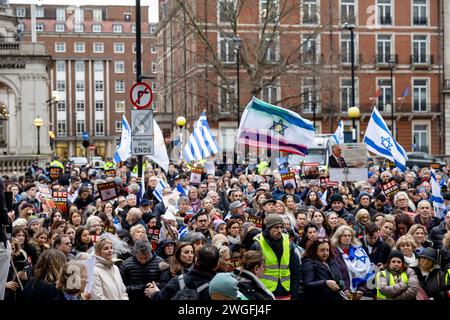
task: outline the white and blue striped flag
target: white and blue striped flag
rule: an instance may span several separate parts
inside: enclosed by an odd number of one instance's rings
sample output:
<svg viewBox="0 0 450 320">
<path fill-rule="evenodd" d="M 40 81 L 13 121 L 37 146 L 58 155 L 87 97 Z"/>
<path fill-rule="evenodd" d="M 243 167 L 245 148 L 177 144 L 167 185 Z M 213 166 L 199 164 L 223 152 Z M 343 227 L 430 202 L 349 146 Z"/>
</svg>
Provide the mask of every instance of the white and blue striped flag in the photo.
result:
<svg viewBox="0 0 450 320">
<path fill-rule="evenodd" d="M 397 143 L 388 128 L 385 122 L 376 107 L 374 107 L 364 138 L 364 142 L 367 146 L 368 151 L 381 156 L 395 163 L 396 166 L 402 171 L 406 171 L 406 160 L 408 159 L 405 151 L 401 145 Z"/>
<path fill-rule="evenodd" d="M 185 160 L 190 161 L 196 161 L 200 160 L 205 159 L 219 152 L 219 145 L 214 137 L 208 124 L 205 111 L 203 111 L 200 117 L 196 123 L 193 131 L 190 136 L 188 141 L 185 146 L 183 152 L 183 156 Z"/>
<path fill-rule="evenodd" d="M 344 125 L 343 120 L 340 120 L 337 128 L 335 132 L 332 137 L 333 137 L 333 141 L 337 144 L 343 144 L 344 142 Z"/>
<path fill-rule="evenodd" d="M 328 190 L 327 188 L 320 198 L 321 203 L 322 201 L 323 206 L 327 206 L 327 199 L 326 201 L 327 197 Z"/>
<path fill-rule="evenodd" d="M 442 220 L 444 216 L 444 214 L 446 207 L 444 203 L 444 200 L 441 193 L 441 189 L 438 183 L 436 177 L 435 172 L 432 168 L 430 171 L 431 177 L 431 181 L 430 179 L 431 184 L 432 194 L 431 198 L 429 199 L 431 203 L 432 202 L 435 214 L 435 216 Z"/>
<path fill-rule="evenodd" d="M 163 202 L 163 190 L 168 187 L 170 187 L 161 179 L 160 179 L 155 188 L 153 192 L 153 195 L 161 202 Z"/>
<path fill-rule="evenodd" d="M 113 161 L 116 163 L 127 160 L 131 155 L 131 129 L 126 118 L 124 113 L 122 120 L 122 131 L 120 144 L 117 146 Z"/>
</svg>

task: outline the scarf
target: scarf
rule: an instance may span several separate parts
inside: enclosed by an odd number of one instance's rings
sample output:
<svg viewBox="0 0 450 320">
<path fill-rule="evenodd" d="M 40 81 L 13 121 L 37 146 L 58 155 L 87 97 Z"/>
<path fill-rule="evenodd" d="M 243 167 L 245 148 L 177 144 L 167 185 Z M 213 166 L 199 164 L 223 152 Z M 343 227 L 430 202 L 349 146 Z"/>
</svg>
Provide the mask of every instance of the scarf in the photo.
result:
<svg viewBox="0 0 450 320">
<path fill-rule="evenodd" d="M 351 246 L 347 254 L 340 248 L 338 248 L 342 256 L 347 268 L 349 274 L 350 282 L 350 291 L 354 294 L 357 290 L 358 286 L 362 283 L 366 282 L 375 271 L 372 269 L 370 260 L 363 248 L 359 247 Z"/>
</svg>

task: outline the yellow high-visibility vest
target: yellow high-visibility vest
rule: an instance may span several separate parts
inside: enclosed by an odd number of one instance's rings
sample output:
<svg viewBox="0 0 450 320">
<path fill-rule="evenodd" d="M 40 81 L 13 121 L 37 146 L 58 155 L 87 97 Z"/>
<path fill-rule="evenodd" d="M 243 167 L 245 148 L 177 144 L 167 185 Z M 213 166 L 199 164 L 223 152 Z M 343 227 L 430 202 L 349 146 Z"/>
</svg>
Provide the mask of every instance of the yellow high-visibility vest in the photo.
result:
<svg viewBox="0 0 450 320">
<path fill-rule="evenodd" d="M 388 271 L 384 270 L 379 272 L 378 272 L 376 276 L 377 292 L 377 299 L 382 300 L 390 300 L 386 296 L 381 293 L 379 286 L 379 279 L 381 274 L 386 278 L 389 285 L 389 286 L 393 286 L 396 284 L 394 278 Z M 408 284 L 408 277 L 405 271 L 403 271 L 400 276 L 403 283 Z"/>
</svg>

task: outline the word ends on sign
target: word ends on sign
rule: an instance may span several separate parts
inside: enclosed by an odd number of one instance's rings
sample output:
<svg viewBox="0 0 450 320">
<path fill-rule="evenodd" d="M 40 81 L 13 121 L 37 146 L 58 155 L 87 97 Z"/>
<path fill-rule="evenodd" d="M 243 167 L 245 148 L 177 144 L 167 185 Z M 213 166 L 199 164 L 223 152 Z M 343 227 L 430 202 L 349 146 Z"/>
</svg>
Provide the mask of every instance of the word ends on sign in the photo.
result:
<svg viewBox="0 0 450 320">
<path fill-rule="evenodd" d="M 153 141 L 154 136 L 152 135 L 148 135 L 150 136 L 132 136 L 131 147 L 132 155 L 154 155 L 154 139 Z"/>
</svg>

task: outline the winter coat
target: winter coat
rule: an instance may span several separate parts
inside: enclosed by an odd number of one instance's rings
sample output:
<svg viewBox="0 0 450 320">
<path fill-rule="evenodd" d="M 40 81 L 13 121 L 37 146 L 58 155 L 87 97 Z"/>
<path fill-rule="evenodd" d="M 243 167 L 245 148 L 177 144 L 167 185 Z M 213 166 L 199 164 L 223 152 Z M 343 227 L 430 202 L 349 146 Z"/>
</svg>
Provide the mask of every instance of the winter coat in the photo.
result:
<svg viewBox="0 0 450 320">
<path fill-rule="evenodd" d="M 437 249 L 441 249 L 443 245 L 443 239 L 446 232 L 447 232 L 446 225 L 445 221 L 442 221 L 440 225 L 433 228 L 431 230 L 429 234 L 429 238 L 433 243 L 433 248 L 437 250 Z"/>
<path fill-rule="evenodd" d="M 429 274 L 425 279 L 419 267 L 413 267 L 413 269 L 416 274 L 418 278 L 419 283 L 422 288 L 427 294 L 429 298 L 434 298 L 434 300 L 443 300 L 446 298 L 445 281 L 445 272 L 441 271 L 439 267 L 435 267 Z"/>
<path fill-rule="evenodd" d="M 338 291 L 333 291 L 327 286 L 326 281 L 329 280 L 334 280 L 337 284 L 345 282 L 333 258 L 328 260 L 329 269 L 326 265 L 319 261 L 307 257 L 302 260 L 302 277 L 305 294 L 305 300 L 310 301 L 335 300 L 342 300 L 342 299 Z"/>
<path fill-rule="evenodd" d="M 159 203 L 154 206 L 153 212 L 153 216 L 154 214 L 158 219 L 159 220 L 162 214 L 163 215 L 164 215 L 166 211 L 166 208 L 163 201 Z"/>
<path fill-rule="evenodd" d="M 93 278 L 92 300 L 129 300 L 126 290 L 126 288 L 122 280 L 120 272 L 118 267 L 114 265 L 114 261 L 109 261 L 99 256 L 96 256 Z"/>
<path fill-rule="evenodd" d="M 389 299 L 400 300 L 415 300 L 420 285 L 416 273 L 411 268 L 407 268 L 406 271 L 408 278 L 408 284 L 403 283 L 400 276 L 399 278 L 394 286 L 390 286 L 387 280 L 384 272 L 379 275 L 378 285 L 380 292 L 384 295 Z M 389 276 L 392 277 L 392 272 Z"/>
<path fill-rule="evenodd" d="M 73 203 L 77 208 L 79 210 L 83 210 L 88 206 L 94 203 L 94 199 L 92 195 L 89 195 L 88 198 L 84 199 L 77 197 Z"/>
<path fill-rule="evenodd" d="M 61 300 L 63 296 L 63 293 L 57 289 L 55 283 L 46 283 L 39 281 L 35 282 L 32 278 L 25 286 L 22 294 L 19 299 L 22 300 L 35 302 L 36 301 L 44 301 Z"/>
<path fill-rule="evenodd" d="M 342 255 L 341 251 L 337 248 L 334 248 L 335 256 L 334 261 L 341 274 L 344 281 L 345 285 L 346 288 L 350 289 L 350 277 L 347 266 Z M 366 289 L 363 283 L 359 286 L 358 286 L 357 290 L 362 292 L 366 292 Z"/>
<path fill-rule="evenodd" d="M 160 281 L 158 286 L 160 290 L 161 289 L 164 288 L 168 283 L 170 280 L 176 276 L 183 274 L 187 274 L 188 272 L 192 270 L 194 265 L 192 264 L 190 267 L 186 268 L 185 268 L 179 272 L 174 276 L 172 274 L 170 270 L 170 268 L 168 268 L 161 272 Z"/>
<path fill-rule="evenodd" d="M 444 272 L 446 267 L 450 262 L 450 249 L 445 247 L 439 250 L 440 258 L 440 264 L 441 270 L 444 270 Z"/>
<path fill-rule="evenodd" d="M 258 278 L 254 274 L 249 271 L 239 268 L 233 271 L 239 283 L 238 284 L 239 290 L 244 296 L 250 300 L 275 300 L 274 296 Z"/>
<path fill-rule="evenodd" d="M 423 225 L 427 230 L 427 232 L 430 232 L 430 230 L 437 226 L 439 226 L 440 222 L 440 219 L 436 217 L 431 217 L 427 224 L 425 225 L 422 224 L 420 219 L 420 215 L 418 213 L 414 218 L 414 223 Z"/>
<path fill-rule="evenodd" d="M 189 289 L 195 289 L 201 286 L 206 283 L 208 283 L 212 280 L 216 273 L 207 273 L 200 271 L 192 270 L 184 275 L 185 287 Z M 160 291 L 153 295 L 152 300 L 171 300 L 180 289 L 179 281 L 178 276 L 171 279 L 164 288 L 160 289 Z M 200 300 L 210 300 L 209 291 L 210 290 L 206 289 L 201 291 L 199 296 Z"/>
<path fill-rule="evenodd" d="M 387 264 L 389 256 L 391 252 L 391 247 L 380 239 L 378 239 L 371 253 L 369 255 L 369 250 L 367 245 L 364 240 L 363 244 L 363 248 L 366 252 L 368 255 L 370 260 L 373 264 L 377 265 L 380 263 L 384 265 Z"/>
<path fill-rule="evenodd" d="M 142 264 L 133 256 L 125 260 L 119 267 L 120 273 L 128 295 L 129 299 L 133 301 L 141 301 L 148 300 L 144 292 L 147 284 L 153 281 L 159 282 L 161 274 L 160 263 L 165 260 L 153 253 L 151 258 L 146 264 Z"/>
</svg>

